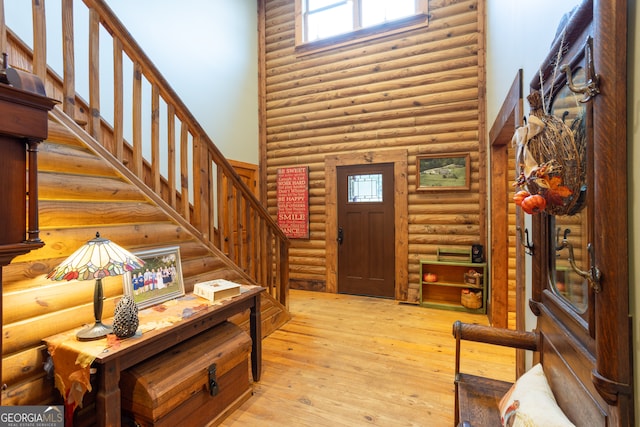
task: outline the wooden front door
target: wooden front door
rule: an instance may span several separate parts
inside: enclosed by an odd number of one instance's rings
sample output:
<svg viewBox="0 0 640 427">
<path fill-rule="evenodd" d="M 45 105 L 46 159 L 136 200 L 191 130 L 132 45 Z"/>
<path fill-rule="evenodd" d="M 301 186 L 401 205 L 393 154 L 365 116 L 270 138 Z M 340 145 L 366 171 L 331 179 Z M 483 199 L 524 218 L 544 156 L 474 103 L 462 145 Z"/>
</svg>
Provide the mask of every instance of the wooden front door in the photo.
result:
<svg viewBox="0 0 640 427">
<path fill-rule="evenodd" d="M 343 293 L 393 298 L 395 293 L 395 244 L 393 163 L 345 166 L 337 167 L 338 235 L 338 292 Z"/>
</svg>

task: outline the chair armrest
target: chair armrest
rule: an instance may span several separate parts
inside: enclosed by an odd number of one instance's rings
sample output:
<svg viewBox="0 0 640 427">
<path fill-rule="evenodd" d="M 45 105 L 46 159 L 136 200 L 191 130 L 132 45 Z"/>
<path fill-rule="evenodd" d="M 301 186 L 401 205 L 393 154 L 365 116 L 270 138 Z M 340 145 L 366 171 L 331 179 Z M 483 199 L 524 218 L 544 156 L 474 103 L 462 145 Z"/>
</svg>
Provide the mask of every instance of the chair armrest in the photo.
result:
<svg viewBox="0 0 640 427">
<path fill-rule="evenodd" d="M 539 347 L 539 334 L 536 332 L 518 331 L 509 329 L 464 323 L 457 321 L 453 325 L 453 334 L 457 342 L 463 340 L 479 342 L 527 350 L 537 351 Z"/>
<path fill-rule="evenodd" d="M 460 344 L 461 340 L 472 341 L 491 344 L 526 350 L 538 351 L 540 338 L 538 332 L 517 331 L 504 328 L 498 328 L 480 325 L 464 323 L 457 321 L 453 325 L 453 334 L 456 340 L 455 357 L 455 376 L 457 377 L 460 371 Z"/>
</svg>

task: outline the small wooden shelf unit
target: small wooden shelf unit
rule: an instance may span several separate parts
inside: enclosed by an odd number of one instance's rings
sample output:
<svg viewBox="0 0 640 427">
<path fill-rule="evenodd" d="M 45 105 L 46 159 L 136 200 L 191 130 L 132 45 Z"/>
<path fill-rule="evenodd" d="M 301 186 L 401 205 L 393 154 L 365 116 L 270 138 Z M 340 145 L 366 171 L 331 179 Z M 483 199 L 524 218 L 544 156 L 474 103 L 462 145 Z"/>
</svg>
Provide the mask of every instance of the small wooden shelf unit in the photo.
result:
<svg viewBox="0 0 640 427">
<path fill-rule="evenodd" d="M 487 267 L 485 262 L 479 263 L 472 262 L 471 248 L 467 249 L 445 249 L 439 248 L 437 252 L 437 260 L 420 260 L 420 302 L 422 306 L 434 308 L 463 311 L 486 314 L 487 286 Z M 474 292 L 481 292 L 481 306 L 477 308 L 469 308 L 464 306 L 460 300 L 464 289 Z M 477 272 L 479 279 L 476 284 L 467 282 L 464 276 L 471 271 Z M 435 275 L 435 280 L 428 281 L 428 273 Z"/>
</svg>

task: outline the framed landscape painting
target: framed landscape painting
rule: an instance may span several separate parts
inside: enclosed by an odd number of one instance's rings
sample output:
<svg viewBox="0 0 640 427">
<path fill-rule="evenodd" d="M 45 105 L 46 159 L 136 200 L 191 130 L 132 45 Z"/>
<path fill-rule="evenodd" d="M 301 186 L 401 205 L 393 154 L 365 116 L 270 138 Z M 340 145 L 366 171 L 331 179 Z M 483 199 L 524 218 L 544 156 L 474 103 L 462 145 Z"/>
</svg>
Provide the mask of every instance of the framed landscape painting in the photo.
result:
<svg viewBox="0 0 640 427">
<path fill-rule="evenodd" d="M 470 190 L 470 153 L 456 153 L 454 154 L 421 155 L 417 156 L 417 164 L 416 191 L 439 191 Z"/>
<path fill-rule="evenodd" d="M 124 293 L 132 297 L 139 309 L 141 309 L 183 296 L 185 292 L 181 268 L 180 253 L 178 245 L 144 251 L 134 253 L 146 263 L 141 268 L 127 273 L 124 277 Z"/>
</svg>

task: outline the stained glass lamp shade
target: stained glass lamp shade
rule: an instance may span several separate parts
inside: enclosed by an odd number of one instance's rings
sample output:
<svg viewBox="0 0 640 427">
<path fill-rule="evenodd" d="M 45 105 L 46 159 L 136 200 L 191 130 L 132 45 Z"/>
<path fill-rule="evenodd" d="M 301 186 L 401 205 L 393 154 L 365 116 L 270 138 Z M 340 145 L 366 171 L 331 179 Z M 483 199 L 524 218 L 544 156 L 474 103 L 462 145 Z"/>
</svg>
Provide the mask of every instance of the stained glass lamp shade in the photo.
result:
<svg viewBox="0 0 640 427">
<path fill-rule="evenodd" d="M 104 297 L 102 283 L 102 278 L 109 276 L 118 276 L 142 267 L 145 263 L 136 256 L 109 240 L 101 237 L 97 232 L 96 237 L 86 243 L 48 274 L 47 278 L 55 281 L 70 280 L 77 280 L 82 281 L 95 279 L 94 298 L 94 308 L 95 324 L 78 332 L 77 336 L 78 340 L 85 341 L 99 339 L 112 332 L 111 326 L 103 324 L 101 320 L 103 308 Z"/>
</svg>

